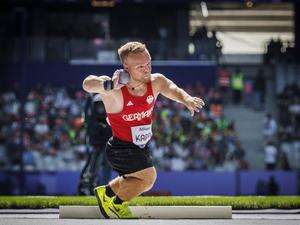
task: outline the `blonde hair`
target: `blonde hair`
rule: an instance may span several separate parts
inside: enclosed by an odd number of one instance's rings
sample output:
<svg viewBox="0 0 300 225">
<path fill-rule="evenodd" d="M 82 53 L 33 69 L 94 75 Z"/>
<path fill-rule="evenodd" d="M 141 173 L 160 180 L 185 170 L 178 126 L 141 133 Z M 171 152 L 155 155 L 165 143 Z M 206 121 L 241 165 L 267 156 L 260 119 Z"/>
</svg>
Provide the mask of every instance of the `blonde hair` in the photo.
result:
<svg viewBox="0 0 300 225">
<path fill-rule="evenodd" d="M 148 51 L 145 44 L 138 42 L 127 42 L 127 43 L 121 46 L 118 50 L 118 54 L 120 59 L 123 64 L 124 62 L 124 61 L 128 56 L 129 54 L 136 53 L 140 53 L 146 51 Z"/>
</svg>

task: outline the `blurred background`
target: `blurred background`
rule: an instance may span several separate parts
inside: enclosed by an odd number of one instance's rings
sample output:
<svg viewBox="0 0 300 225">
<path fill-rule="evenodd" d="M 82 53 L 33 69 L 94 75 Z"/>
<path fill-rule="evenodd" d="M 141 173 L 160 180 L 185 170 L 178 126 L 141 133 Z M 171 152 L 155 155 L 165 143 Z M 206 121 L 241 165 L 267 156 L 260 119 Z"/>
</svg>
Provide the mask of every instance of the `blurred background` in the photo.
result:
<svg viewBox="0 0 300 225">
<path fill-rule="evenodd" d="M 88 97 L 81 87 L 83 79 L 89 74 L 103 74 L 110 75 L 121 66 L 117 56 L 117 48 L 128 41 L 141 41 L 147 45 L 153 60 L 153 72 L 160 72 L 174 81 L 189 93 L 203 98 L 207 106 L 192 118 L 183 105 L 158 97 L 155 113 L 154 134 L 150 147 L 158 174 L 157 182 L 147 195 L 299 195 L 300 143 L 300 9 L 298 1 L 270 0 L 203 1 L 189 0 L 6 0 L 1 0 L 0 17 L 0 189 L 0 195 L 76 195 L 80 173 L 86 162 L 90 150 L 87 140 L 88 127 L 83 115 Z M 108 177 L 117 175 L 112 171 L 102 168 L 100 163 L 98 184 L 106 183 Z"/>
</svg>

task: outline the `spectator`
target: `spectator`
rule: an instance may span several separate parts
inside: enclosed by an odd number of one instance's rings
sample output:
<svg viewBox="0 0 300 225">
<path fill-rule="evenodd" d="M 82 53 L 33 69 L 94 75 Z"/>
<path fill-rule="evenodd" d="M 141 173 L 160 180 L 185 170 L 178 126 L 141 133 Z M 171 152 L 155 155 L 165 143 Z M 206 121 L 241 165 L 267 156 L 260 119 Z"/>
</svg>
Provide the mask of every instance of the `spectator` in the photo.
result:
<svg viewBox="0 0 300 225">
<path fill-rule="evenodd" d="M 286 171 L 291 170 L 287 155 L 284 151 L 283 153 L 282 151 L 279 164 L 280 168 L 281 169 Z"/>
<path fill-rule="evenodd" d="M 273 141 L 275 139 L 277 132 L 277 124 L 275 120 L 271 115 L 272 114 L 267 114 L 264 119 L 263 124 L 263 132 L 264 140 L 267 141 Z"/>
<path fill-rule="evenodd" d="M 274 170 L 276 168 L 277 160 L 277 156 L 278 152 L 277 149 L 273 143 L 274 142 L 269 141 L 266 145 L 264 149 L 265 155 L 265 169 L 268 170 Z"/>
<path fill-rule="evenodd" d="M 294 125 L 294 130 L 297 134 L 300 130 L 300 96 L 298 96 L 293 99 L 291 103 L 288 107 L 288 110 L 290 115 L 291 121 Z"/>
<path fill-rule="evenodd" d="M 268 64 L 271 63 L 276 63 L 276 61 L 278 61 L 282 55 L 282 50 L 283 44 L 280 38 L 278 38 L 275 40 L 274 41 L 273 37 L 267 45 L 267 49 L 264 62 Z"/>
<path fill-rule="evenodd" d="M 218 62 L 219 62 L 219 57 L 221 56 L 222 52 L 222 43 L 217 37 L 216 32 L 217 31 L 213 30 L 210 32 L 212 33 L 212 37 L 210 38 L 212 41 L 212 46 L 213 52 L 212 50 L 213 58 L 214 59 Z"/>
<path fill-rule="evenodd" d="M 272 195 L 273 196 L 278 195 L 279 189 L 278 183 L 276 181 L 274 177 L 275 176 L 270 176 L 269 180 L 267 184 L 268 190 L 268 195 Z"/>
<path fill-rule="evenodd" d="M 218 117 L 219 119 L 221 115 L 223 110 L 222 100 L 219 92 L 215 91 L 212 94 L 211 100 L 210 100 L 209 104 L 211 115 L 211 117 L 217 119 Z"/>
<path fill-rule="evenodd" d="M 198 28 L 192 37 L 193 42 L 195 47 L 195 58 L 198 59 L 204 59 L 204 60 L 208 58 L 208 53 L 206 50 L 208 38 L 207 35 L 207 30 L 206 26 L 203 26 Z"/>
<path fill-rule="evenodd" d="M 260 68 L 258 71 L 258 72 L 254 78 L 253 85 L 254 92 L 255 96 L 255 108 L 259 110 L 261 110 L 264 108 L 265 102 L 265 97 L 266 83 L 266 79 L 263 73 L 263 70 Z"/>
<path fill-rule="evenodd" d="M 263 180 L 259 179 L 256 184 L 256 195 L 261 195 L 259 196 L 265 195 L 267 194 L 267 190 L 266 190 L 267 188 L 265 182 Z"/>
<path fill-rule="evenodd" d="M 225 66 L 222 66 L 222 67 L 218 69 L 218 86 L 220 90 L 222 96 L 224 96 L 224 101 L 227 102 L 228 100 L 228 93 L 230 85 L 230 75 L 228 71 Z"/>
<path fill-rule="evenodd" d="M 249 107 L 252 107 L 253 103 L 253 82 L 252 78 L 248 77 L 246 79 L 245 77 L 244 92 L 245 105 Z"/>
<path fill-rule="evenodd" d="M 242 92 L 244 88 L 244 75 L 240 68 L 237 68 L 235 72 L 232 74 L 231 79 L 231 88 L 233 92 L 233 102 L 236 104 L 240 104 L 242 100 Z"/>
</svg>

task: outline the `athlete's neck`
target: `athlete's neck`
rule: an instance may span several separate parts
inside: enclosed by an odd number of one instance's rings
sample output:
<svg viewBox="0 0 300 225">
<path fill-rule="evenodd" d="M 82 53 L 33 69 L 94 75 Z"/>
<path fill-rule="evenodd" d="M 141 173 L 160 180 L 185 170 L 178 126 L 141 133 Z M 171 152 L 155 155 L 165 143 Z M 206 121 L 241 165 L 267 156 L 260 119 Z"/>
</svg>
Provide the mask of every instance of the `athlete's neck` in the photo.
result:
<svg viewBox="0 0 300 225">
<path fill-rule="evenodd" d="M 144 90 L 144 88 L 146 85 L 147 84 L 141 81 L 139 81 L 131 80 L 131 81 L 126 84 L 126 85 L 128 88 L 129 89 L 132 91 Z"/>
<path fill-rule="evenodd" d="M 138 96 L 142 96 L 146 93 L 147 89 L 147 87 L 146 83 L 142 82 L 138 83 L 135 83 L 136 86 L 131 86 L 131 85 L 129 82 L 126 86 L 129 92 L 133 95 Z"/>
</svg>

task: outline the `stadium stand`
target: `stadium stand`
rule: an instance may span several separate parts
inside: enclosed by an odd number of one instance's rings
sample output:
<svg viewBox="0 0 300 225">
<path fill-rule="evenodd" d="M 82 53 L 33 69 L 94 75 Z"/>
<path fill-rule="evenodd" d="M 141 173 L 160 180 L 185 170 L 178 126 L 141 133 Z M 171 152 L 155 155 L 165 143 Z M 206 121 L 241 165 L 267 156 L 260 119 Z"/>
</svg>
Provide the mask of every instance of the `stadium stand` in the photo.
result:
<svg viewBox="0 0 300 225">
<path fill-rule="evenodd" d="M 212 89 L 207 92 L 207 109 L 191 118 L 189 113 L 182 105 L 173 103 L 163 98 L 157 100 L 156 119 L 154 126 L 154 139 L 150 144 L 154 160 L 159 169 L 180 171 L 187 170 L 206 170 L 233 171 L 241 169 L 248 169 L 248 164 L 244 159 L 245 152 L 241 145 L 233 123 L 227 120 L 222 113 L 223 107 L 222 99 L 218 91 Z M 25 129 L 23 142 L 25 149 L 23 157 L 26 170 L 33 171 L 37 170 L 41 171 L 68 170 L 79 170 L 83 167 L 86 148 L 85 143 L 85 130 L 81 115 L 86 94 L 80 90 L 74 90 L 58 87 L 40 86 L 30 90 L 25 103 Z M 20 164 L 19 159 L 21 150 L 20 141 L 20 101 L 17 92 L 11 91 L 0 94 L 1 106 L 1 130 L 0 161 L 1 169 L 8 169 L 17 170 Z M 197 84 L 195 87 L 191 86 L 187 87 L 189 92 L 203 95 L 205 91 L 203 85 Z"/>
</svg>

